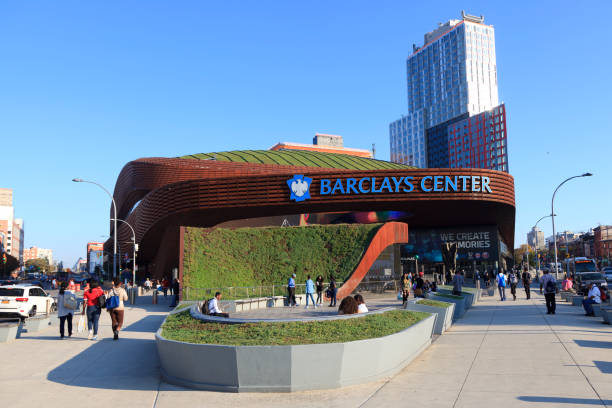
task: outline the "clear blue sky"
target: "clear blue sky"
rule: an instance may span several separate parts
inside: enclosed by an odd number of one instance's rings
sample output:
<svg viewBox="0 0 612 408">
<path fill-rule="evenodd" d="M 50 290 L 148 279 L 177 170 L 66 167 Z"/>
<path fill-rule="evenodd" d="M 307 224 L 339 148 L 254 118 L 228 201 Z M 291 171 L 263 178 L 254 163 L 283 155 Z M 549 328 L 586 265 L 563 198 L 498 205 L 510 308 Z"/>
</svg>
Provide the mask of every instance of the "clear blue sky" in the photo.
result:
<svg viewBox="0 0 612 408">
<path fill-rule="evenodd" d="M 388 124 L 407 112 L 405 61 L 414 43 L 422 44 L 424 34 L 440 23 L 460 16 L 460 9 L 485 17 L 486 23 L 495 25 L 500 98 L 507 104 L 510 172 L 516 180 L 517 216 L 515 247 L 524 242 L 526 233 L 539 217 L 550 213 L 550 196 L 557 183 L 569 176 L 591 170 L 596 177 L 570 182 L 557 196 L 558 229 L 582 230 L 612 222 L 610 95 L 612 91 L 609 21 L 612 2 L 529 1 L 524 2 L 454 1 L 419 2 L 413 1 L 291 1 L 206 1 L 3 2 L 0 6 L 0 134 L 3 175 L 0 186 L 13 188 L 17 216 L 25 219 L 26 244 L 50 248 L 68 266 L 85 253 L 85 243 L 108 233 L 109 202 L 102 191 L 91 185 L 71 183 L 72 177 L 92 178 L 112 189 L 123 164 L 135 158 L 238 149 L 266 149 L 278 141 L 310 142 L 315 131 L 342 134 L 349 147 L 368 148 L 375 142 L 378 158 L 389 159 Z M 541 223 L 547 235 L 552 234 L 549 221 Z"/>
</svg>

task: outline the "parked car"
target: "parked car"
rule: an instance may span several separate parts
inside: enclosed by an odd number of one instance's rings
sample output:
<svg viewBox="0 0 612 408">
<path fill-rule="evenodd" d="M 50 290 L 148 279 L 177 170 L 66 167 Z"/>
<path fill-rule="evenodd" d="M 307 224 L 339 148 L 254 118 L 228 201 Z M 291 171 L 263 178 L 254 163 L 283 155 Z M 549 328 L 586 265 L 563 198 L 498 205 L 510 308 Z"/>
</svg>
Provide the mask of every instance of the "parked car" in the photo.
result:
<svg viewBox="0 0 612 408">
<path fill-rule="evenodd" d="M 591 282 L 602 288 L 607 289 L 607 282 L 604 274 L 597 272 L 585 272 L 575 274 L 575 278 L 574 287 L 578 294 L 586 295 L 588 291 L 587 287 Z"/>
<path fill-rule="evenodd" d="M 37 315 L 45 314 L 49 303 L 50 310 L 55 310 L 57 306 L 55 299 L 48 294 L 39 286 L 24 284 L 8 285 L 0 286 L 0 317 L 18 317 L 23 319 Z"/>
<path fill-rule="evenodd" d="M 610 266 L 609 266 L 602 268 L 602 271 L 601 271 L 604 275 L 608 283 L 612 283 L 612 267 Z"/>
</svg>

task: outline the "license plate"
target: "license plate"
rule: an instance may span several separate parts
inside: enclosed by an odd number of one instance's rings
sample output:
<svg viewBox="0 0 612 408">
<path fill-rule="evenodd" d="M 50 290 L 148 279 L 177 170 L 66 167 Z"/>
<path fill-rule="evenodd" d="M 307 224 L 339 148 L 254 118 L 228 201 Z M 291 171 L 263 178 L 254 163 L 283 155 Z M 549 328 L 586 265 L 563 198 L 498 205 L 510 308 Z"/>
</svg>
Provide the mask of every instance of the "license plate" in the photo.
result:
<svg viewBox="0 0 612 408">
<path fill-rule="evenodd" d="M 8 304 L 9 302 L 9 300 L 2 300 L 2 304 Z"/>
</svg>

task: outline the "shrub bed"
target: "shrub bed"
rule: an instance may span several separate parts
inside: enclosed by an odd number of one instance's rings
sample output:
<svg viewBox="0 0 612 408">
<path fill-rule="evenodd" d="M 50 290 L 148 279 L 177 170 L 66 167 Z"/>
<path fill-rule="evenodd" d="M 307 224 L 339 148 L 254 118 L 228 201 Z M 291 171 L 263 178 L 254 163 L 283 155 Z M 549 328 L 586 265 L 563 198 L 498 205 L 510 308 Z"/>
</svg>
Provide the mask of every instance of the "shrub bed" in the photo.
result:
<svg viewBox="0 0 612 408">
<path fill-rule="evenodd" d="M 437 293 L 436 291 L 435 296 L 448 298 L 451 299 L 464 299 L 465 297 L 466 296 L 460 295 L 455 295 L 443 293 Z"/>
<path fill-rule="evenodd" d="M 422 304 L 427 306 L 438 307 L 447 308 L 451 307 L 451 303 L 449 303 L 428 299 L 422 299 L 417 302 L 418 304 Z"/>
<path fill-rule="evenodd" d="M 357 318 L 326 321 L 257 323 L 229 325 L 216 323 L 205 323 L 191 317 L 188 311 L 168 316 L 162 328 L 162 335 L 165 339 L 200 344 L 244 345 L 248 346 L 263 345 L 291 345 L 333 343 L 354 341 L 385 336 L 399 332 L 428 317 L 428 313 L 397 310 Z"/>
</svg>

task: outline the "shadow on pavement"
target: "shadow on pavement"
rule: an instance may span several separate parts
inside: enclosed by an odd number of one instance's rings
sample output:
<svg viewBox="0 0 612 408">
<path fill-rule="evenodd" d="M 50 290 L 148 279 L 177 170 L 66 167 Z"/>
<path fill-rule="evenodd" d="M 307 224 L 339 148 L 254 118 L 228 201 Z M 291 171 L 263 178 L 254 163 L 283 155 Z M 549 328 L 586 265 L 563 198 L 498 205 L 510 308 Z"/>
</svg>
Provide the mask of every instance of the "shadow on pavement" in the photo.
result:
<svg viewBox="0 0 612 408">
<path fill-rule="evenodd" d="M 159 327 L 162 323 L 166 316 L 167 315 L 150 315 L 136 322 L 135 322 L 128 326 L 123 328 L 122 331 L 133 332 L 149 332 L 153 333 L 157 331 Z"/>
<path fill-rule="evenodd" d="M 108 338 L 97 342 L 92 342 L 92 345 L 61 365 L 50 371 L 46 378 L 50 381 L 71 386 L 105 389 L 124 390 L 157 390 L 159 383 L 159 362 L 156 347 L 154 340 L 142 339 L 121 338 L 118 342 Z"/>
<path fill-rule="evenodd" d="M 606 374 L 612 374 L 612 362 L 602 361 L 594 361 L 595 366 L 603 373 Z"/>
<path fill-rule="evenodd" d="M 552 403 L 571 404 L 594 405 L 602 406 L 604 404 L 608 405 L 612 404 L 612 400 L 606 400 L 583 398 L 561 397 L 551 397 L 529 396 L 519 396 L 518 399 L 522 401 L 531 402 Z"/>
<path fill-rule="evenodd" d="M 603 341 L 583 340 L 574 340 L 577 345 L 582 347 L 601 348 L 608 349 L 612 349 L 612 342 Z"/>
</svg>

